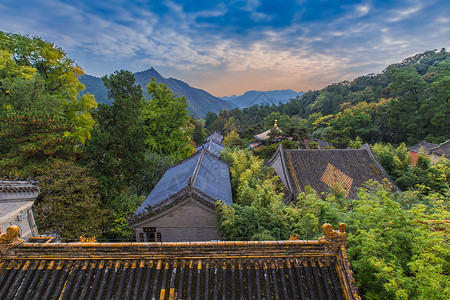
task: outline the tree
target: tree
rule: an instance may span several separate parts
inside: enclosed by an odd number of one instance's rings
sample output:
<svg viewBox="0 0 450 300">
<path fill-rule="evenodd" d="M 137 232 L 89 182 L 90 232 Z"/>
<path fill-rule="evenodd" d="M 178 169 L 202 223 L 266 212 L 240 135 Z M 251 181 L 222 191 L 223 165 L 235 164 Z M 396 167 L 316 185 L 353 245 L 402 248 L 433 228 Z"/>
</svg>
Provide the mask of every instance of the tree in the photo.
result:
<svg viewBox="0 0 450 300">
<path fill-rule="evenodd" d="M 12 105 L 18 104 L 18 102 L 11 98 L 15 95 L 21 95 L 13 90 L 17 85 L 18 81 L 29 80 L 34 80 L 43 84 L 43 94 L 59 99 L 60 106 L 63 110 L 58 112 L 68 119 L 73 125 L 73 130 L 65 132 L 65 136 L 77 139 L 81 143 L 90 138 L 90 131 L 95 123 L 90 114 L 90 110 L 96 106 L 95 98 L 89 94 L 79 95 L 85 89 L 78 79 L 84 73 L 81 67 L 75 64 L 73 60 L 67 57 L 64 51 L 60 48 L 37 37 L 30 37 L 17 34 L 8 34 L 0 31 L 0 88 L 2 98 Z M 39 78 L 34 78 L 33 73 Z"/>
<path fill-rule="evenodd" d="M 223 141 L 223 144 L 228 147 L 238 146 L 242 148 L 243 147 L 246 145 L 244 141 L 242 140 L 237 132 L 236 128 L 235 130 L 233 130 L 227 135 L 225 137 Z"/>
<path fill-rule="evenodd" d="M 217 114 L 214 112 L 209 112 L 206 114 L 205 121 L 205 128 L 212 130 L 212 128 L 211 126 L 217 118 Z"/>
<path fill-rule="evenodd" d="M 8 176 L 37 176 L 41 167 L 50 159 L 67 159 L 80 153 L 78 146 L 90 137 L 90 132 L 94 122 L 89 112 L 97 105 L 92 95 L 78 95 L 85 88 L 77 79 L 83 73 L 82 69 L 66 56 L 63 50 L 37 37 L 30 37 L 0 32 L 0 146 L 1 162 L 0 174 Z"/>
<path fill-rule="evenodd" d="M 192 130 L 192 134 L 191 138 L 192 140 L 195 144 L 197 146 L 201 145 L 205 140 L 207 136 L 207 134 L 203 126 L 203 124 L 202 120 L 198 120 L 191 118 L 190 121 L 194 129 Z"/>
<path fill-rule="evenodd" d="M 10 108 L 0 114 L 0 175 L 10 177 L 33 177 L 39 175 L 50 159 L 69 159 L 79 155 L 79 149 L 75 148 L 75 144 L 74 140 L 63 137 L 65 132 L 72 131 L 73 125 L 64 117 L 30 109 L 26 109 L 21 111 Z"/>
<path fill-rule="evenodd" d="M 348 241 L 348 253 L 360 292 L 365 299 L 422 299 L 426 298 L 441 299 L 447 299 L 450 295 L 450 279 L 449 274 L 450 262 L 450 252 L 445 235 L 445 225 L 437 223 L 428 223 L 428 220 L 446 220 L 449 216 L 447 199 L 447 206 L 443 205 L 444 196 L 435 195 L 428 197 L 429 207 L 419 204 L 410 209 L 405 209 L 401 205 L 405 198 L 417 198 L 417 194 L 396 195 L 384 189 L 380 185 L 372 184 L 360 192 L 358 198 L 353 204 L 353 209 L 348 215 L 347 224 L 350 229 Z M 417 199 L 417 203 L 423 202 Z"/>
<path fill-rule="evenodd" d="M 38 178 L 41 192 L 33 208 L 33 210 L 40 233 L 51 231 L 60 234 L 64 241 L 69 241 L 78 240 L 81 235 L 101 237 L 103 224 L 106 213 L 101 206 L 98 196 L 100 185 L 98 181 L 90 175 L 88 169 L 78 166 L 71 161 L 55 160 L 49 163 Z"/>
<path fill-rule="evenodd" d="M 113 105 L 109 105 L 101 104 L 95 117 L 98 124 L 93 133 L 92 141 L 88 143 L 85 152 L 96 176 L 101 180 L 105 191 L 111 192 L 115 190 L 119 192 L 127 187 L 140 185 L 145 168 L 144 160 L 145 144 L 146 139 L 143 113 L 144 109 L 145 103 L 141 87 L 135 84 L 135 79 L 132 73 L 128 71 L 121 70 L 115 72 L 109 76 L 104 76 L 102 79 L 108 89 L 108 97 L 114 100 Z"/>
<path fill-rule="evenodd" d="M 290 116 L 285 115 L 281 115 L 281 114 L 277 112 L 273 112 L 265 118 L 264 117 L 263 124 L 264 130 L 268 130 L 274 127 L 275 120 L 277 120 L 277 125 L 282 129 L 283 129 L 289 125 L 287 124 L 291 124 L 292 122 L 289 117 Z"/>
<path fill-rule="evenodd" d="M 333 130 L 337 131 L 342 130 L 346 128 L 350 128 L 349 132 L 349 136 L 352 140 L 359 136 L 362 140 L 367 142 L 375 140 L 377 131 L 377 128 L 373 124 L 371 116 L 360 109 L 356 108 L 346 108 L 343 112 L 339 112 L 332 121 L 331 124 Z"/>
<path fill-rule="evenodd" d="M 179 97 L 170 90 L 166 85 L 157 83 L 153 77 L 147 86 L 147 92 L 151 98 L 146 104 L 146 108 L 145 112 L 146 116 L 145 124 L 147 129 L 147 134 L 146 143 L 150 150 L 154 152 L 169 155 L 175 160 L 182 159 L 192 154 L 195 149 L 191 143 L 188 130 L 187 131 L 188 121 L 187 99 L 183 96 Z"/>
<path fill-rule="evenodd" d="M 428 85 L 413 67 L 403 69 L 393 69 L 391 74 L 392 80 L 390 86 L 397 97 L 397 100 L 392 101 L 389 113 L 389 125 L 397 135 L 397 140 L 404 141 L 406 140 L 409 143 L 414 143 L 419 141 L 425 137 L 426 120 L 420 115 L 421 107 L 426 99 L 425 91 Z"/>
</svg>

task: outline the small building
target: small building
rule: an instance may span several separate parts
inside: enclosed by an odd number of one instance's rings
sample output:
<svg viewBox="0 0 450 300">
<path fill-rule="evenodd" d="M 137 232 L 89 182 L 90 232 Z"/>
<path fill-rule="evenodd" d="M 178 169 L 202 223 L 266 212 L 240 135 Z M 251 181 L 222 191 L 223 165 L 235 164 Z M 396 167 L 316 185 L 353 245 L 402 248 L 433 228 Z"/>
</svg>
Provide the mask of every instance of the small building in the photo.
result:
<svg viewBox="0 0 450 300">
<path fill-rule="evenodd" d="M 201 151 L 199 150 L 204 149 L 220 158 L 220 154 L 226 146 L 214 139 L 210 139 L 205 143 L 196 148 L 196 151 Z"/>
<path fill-rule="evenodd" d="M 40 192 L 39 187 L 28 181 L 10 181 L 0 180 L 0 232 L 4 233 L 7 228 L 15 224 L 20 230 L 20 236 L 24 238 L 34 237 L 38 236 L 38 231 L 35 222 L 32 210 L 32 206 Z"/>
<path fill-rule="evenodd" d="M 9 236 L 0 236 L 0 299 L 204 299 L 333 299 L 360 300 L 358 292 L 347 255 L 345 224 L 341 223 L 336 231 L 329 223 L 322 226 L 324 236 L 314 240 L 262 241 L 252 241 L 153 243 L 134 242 L 130 243 L 98 243 L 94 241 L 71 243 L 26 243 L 18 237 L 18 229 L 13 227 L 8 228 Z"/>
<path fill-rule="evenodd" d="M 203 148 L 188 158 L 169 168 L 130 220 L 129 224 L 134 229 L 137 241 L 149 242 L 154 241 L 201 241 L 216 240 L 220 238 L 217 232 L 215 210 L 216 201 L 222 201 L 229 206 L 233 202 L 232 195 L 229 168 L 227 164 Z"/>
<path fill-rule="evenodd" d="M 450 159 L 450 140 L 447 140 L 447 141 L 439 145 L 430 151 L 431 153 L 431 157 L 433 161 L 436 161 L 442 158 Z"/>
<path fill-rule="evenodd" d="M 214 140 L 220 143 L 224 143 L 223 142 L 224 137 L 222 135 L 215 131 L 213 131 L 206 139 L 207 142 L 211 140 Z"/>
<path fill-rule="evenodd" d="M 424 140 L 408 148 L 408 151 L 411 158 L 411 164 L 416 165 L 420 155 L 424 155 L 430 157 L 433 162 L 437 162 L 441 158 L 450 159 L 450 139 L 441 144 L 436 144 L 430 143 Z"/>
<path fill-rule="evenodd" d="M 429 155 L 431 150 L 434 149 L 440 145 L 436 144 L 430 143 L 424 140 L 423 141 L 408 148 L 408 151 L 411 158 L 411 163 L 412 165 L 416 165 L 418 160 L 419 155 Z"/>
<path fill-rule="evenodd" d="M 277 120 L 274 121 L 274 126 L 270 129 L 263 132 L 254 136 L 254 138 L 257 140 L 247 145 L 252 150 L 257 150 L 261 147 L 267 145 L 267 143 L 270 138 L 269 134 L 272 130 L 275 131 L 282 133 L 283 131 L 279 128 L 277 124 Z M 282 140 L 281 138 L 279 139 L 274 138 L 273 142 L 278 142 Z"/>
<path fill-rule="evenodd" d="M 329 194 L 331 188 L 338 188 L 343 190 L 346 195 L 351 198 L 355 197 L 358 189 L 365 183 L 370 180 L 374 180 L 390 187 L 394 190 L 400 191 L 396 185 L 379 163 L 372 152 L 367 144 L 358 149 L 285 149 L 280 145 L 274 155 L 267 163 L 267 164 L 273 168 L 289 192 L 286 202 L 296 199 L 301 192 L 304 192 L 306 187 L 310 186 L 319 193 Z"/>
<path fill-rule="evenodd" d="M 275 131 L 280 133 L 280 135 L 283 131 L 279 128 L 277 124 L 277 120 L 274 121 L 274 126 L 270 129 L 263 132 L 259 134 L 254 136 L 254 138 L 264 143 L 266 143 L 268 139 L 269 141 L 270 136 L 269 135 L 271 131 Z"/>
</svg>

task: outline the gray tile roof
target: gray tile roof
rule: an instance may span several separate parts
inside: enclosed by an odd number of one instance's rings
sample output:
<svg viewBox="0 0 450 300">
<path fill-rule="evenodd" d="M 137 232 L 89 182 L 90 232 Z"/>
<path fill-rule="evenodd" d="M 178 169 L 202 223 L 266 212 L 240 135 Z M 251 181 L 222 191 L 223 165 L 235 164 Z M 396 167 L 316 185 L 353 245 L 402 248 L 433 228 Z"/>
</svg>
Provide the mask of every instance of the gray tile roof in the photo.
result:
<svg viewBox="0 0 450 300">
<path fill-rule="evenodd" d="M 430 143 L 424 140 L 423 141 L 408 148 L 408 151 L 419 153 L 422 149 L 426 153 L 428 154 L 429 152 L 437 147 L 439 147 L 439 145 L 437 144 Z"/>
<path fill-rule="evenodd" d="M 338 183 L 350 198 L 356 197 L 358 188 L 362 187 L 364 183 L 370 180 L 374 180 L 384 184 L 390 185 L 393 190 L 400 191 L 395 184 L 378 162 L 367 144 L 358 149 L 324 149 L 320 150 L 300 149 L 296 150 L 288 149 L 283 149 L 281 144 L 273 158 L 269 161 L 269 165 L 273 164 L 275 159 L 281 159 L 283 172 L 288 178 L 287 186 L 295 196 L 304 191 L 306 186 L 310 186 L 315 189 L 318 193 L 329 193 L 331 187 Z M 283 155 L 279 155 L 281 150 Z"/>
<path fill-rule="evenodd" d="M 206 139 L 206 141 L 215 140 L 220 143 L 222 143 L 224 138 L 222 135 L 215 131 L 209 135 Z"/>
<path fill-rule="evenodd" d="M 220 200 L 229 205 L 233 202 L 232 197 L 229 169 L 228 165 L 215 156 L 204 149 L 202 149 L 191 156 L 168 169 L 137 211 L 135 216 L 145 212 L 147 208 L 156 206 L 180 192 L 184 191 L 188 188 L 192 188 L 204 195 L 206 201 L 216 203 L 211 199 Z"/>
<path fill-rule="evenodd" d="M 431 153 L 436 155 L 441 156 L 448 158 L 450 158 L 450 140 L 447 140 L 447 141 L 439 145 L 435 148 L 431 150 Z"/>
<path fill-rule="evenodd" d="M 12 193 L 33 192 L 38 192 L 40 191 L 39 187 L 30 182 L 26 181 L 14 181 L 0 180 L 0 193 Z"/>
<path fill-rule="evenodd" d="M 196 151 L 200 151 L 201 149 L 205 149 L 211 153 L 219 157 L 220 155 L 220 154 L 225 147 L 223 144 L 213 139 L 210 140 L 196 148 Z"/>
</svg>

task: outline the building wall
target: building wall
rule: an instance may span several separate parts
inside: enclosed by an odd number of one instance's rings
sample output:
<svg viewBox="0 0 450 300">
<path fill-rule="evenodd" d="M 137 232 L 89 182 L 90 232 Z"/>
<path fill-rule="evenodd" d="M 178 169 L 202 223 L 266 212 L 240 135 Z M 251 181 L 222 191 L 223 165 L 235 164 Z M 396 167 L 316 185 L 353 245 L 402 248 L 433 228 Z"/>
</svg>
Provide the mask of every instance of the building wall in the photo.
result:
<svg viewBox="0 0 450 300">
<path fill-rule="evenodd" d="M 136 235 L 136 240 L 146 242 L 157 241 L 168 242 L 191 241 L 204 241 L 217 240 L 220 238 L 217 232 L 215 212 L 213 208 L 210 208 L 189 196 L 174 206 L 142 222 L 133 225 Z"/>
<path fill-rule="evenodd" d="M 27 201 L 22 201 L 4 202 L 0 200 L 0 211 L 2 212 L 0 216 L 0 227 L 1 233 L 5 233 L 7 228 L 12 225 L 16 225 L 21 229 L 20 235 L 22 238 L 26 238 L 34 236 L 38 236 L 38 233 L 32 211 L 32 206 L 33 202 Z"/>
</svg>

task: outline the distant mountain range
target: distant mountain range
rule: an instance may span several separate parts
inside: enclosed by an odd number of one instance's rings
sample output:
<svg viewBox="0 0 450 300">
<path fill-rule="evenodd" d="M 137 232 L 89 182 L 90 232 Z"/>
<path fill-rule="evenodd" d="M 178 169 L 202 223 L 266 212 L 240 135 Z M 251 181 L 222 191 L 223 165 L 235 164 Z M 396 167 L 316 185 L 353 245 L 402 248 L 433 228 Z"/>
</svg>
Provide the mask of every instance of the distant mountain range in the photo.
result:
<svg viewBox="0 0 450 300">
<path fill-rule="evenodd" d="M 289 89 L 287 90 L 259 91 L 248 91 L 242 95 L 238 96 L 234 95 L 230 97 L 220 97 L 220 99 L 227 101 L 234 104 L 240 108 L 244 108 L 249 107 L 255 105 L 267 105 L 265 104 L 273 105 L 271 104 L 277 105 L 281 102 L 282 103 L 286 103 L 291 99 L 304 94 L 304 92 L 300 92 L 298 93 Z"/>
<path fill-rule="evenodd" d="M 209 112 L 218 112 L 221 110 L 226 109 L 231 110 L 237 106 L 230 101 L 226 101 L 214 96 L 203 90 L 191 87 L 186 83 L 180 80 L 173 78 L 164 78 L 154 69 L 152 68 L 141 72 L 134 73 L 136 81 L 142 88 L 146 97 L 149 97 L 146 91 L 146 86 L 153 76 L 158 83 L 162 83 L 166 85 L 175 93 L 180 96 L 182 95 L 186 96 L 188 103 L 188 109 L 193 117 L 203 118 Z M 88 75 L 80 77 L 80 81 L 87 87 L 85 91 L 94 95 L 98 103 L 112 104 L 112 101 L 107 98 L 107 90 L 100 78 Z"/>
</svg>

